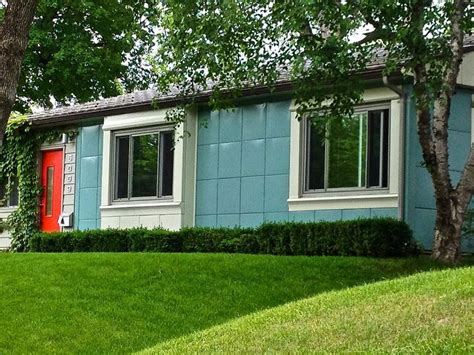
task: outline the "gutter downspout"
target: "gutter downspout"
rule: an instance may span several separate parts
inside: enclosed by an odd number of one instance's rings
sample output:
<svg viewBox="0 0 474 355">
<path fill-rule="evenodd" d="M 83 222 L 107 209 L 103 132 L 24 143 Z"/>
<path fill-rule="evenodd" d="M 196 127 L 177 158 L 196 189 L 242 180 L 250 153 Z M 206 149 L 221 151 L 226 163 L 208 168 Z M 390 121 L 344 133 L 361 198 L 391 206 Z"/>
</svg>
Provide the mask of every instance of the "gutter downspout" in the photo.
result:
<svg viewBox="0 0 474 355">
<path fill-rule="evenodd" d="M 387 75 L 385 74 L 384 73 L 382 78 L 384 86 L 385 86 L 393 91 L 399 95 L 401 99 L 403 96 L 403 90 L 398 87 L 397 86 L 390 83 Z"/>
<path fill-rule="evenodd" d="M 400 115 L 400 130 L 401 132 L 399 140 L 399 169 L 398 173 L 399 185 L 399 198 L 398 219 L 402 221 L 405 219 L 405 153 L 405 138 L 406 134 L 405 130 L 406 110 L 406 95 L 403 90 L 389 82 L 388 76 L 384 73 L 382 78 L 384 86 L 391 90 L 400 96 L 400 104 L 401 108 Z"/>
</svg>

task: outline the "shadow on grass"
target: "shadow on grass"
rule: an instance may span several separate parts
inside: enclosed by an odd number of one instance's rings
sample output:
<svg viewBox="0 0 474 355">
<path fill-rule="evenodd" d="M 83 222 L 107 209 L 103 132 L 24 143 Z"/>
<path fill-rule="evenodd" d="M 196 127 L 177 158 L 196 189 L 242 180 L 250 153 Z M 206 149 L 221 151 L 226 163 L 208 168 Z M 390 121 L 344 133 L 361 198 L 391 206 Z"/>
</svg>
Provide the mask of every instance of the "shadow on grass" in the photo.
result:
<svg viewBox="0 0 474 355">
<path fill-rule="evenodd" d="M 320 352 L 339 353 L 343 352 L 394 353 L 472 353 L 472 326 L 474 319 L 472 315 L 473 297 L 471 282 L 474 277 L 474 267 L 465 267 L 456 269 L 420 273 L 392 280 L 379 282 L 337 291 L 319 294 L 309 298 L 251 314 L 189 335 L 159 343 L 152 347 L 144 350 L 139 354 L 220 353 L 293 353 Z"/>
<path fill-rule="evenodd" d="M 383 259 L 324 257 L 287 257 L 215 254 L 130 254 L 0 254 L 0 352 L 132 352 L 147 348 L 161 342 L 207 328 L 247 314 L 332 290 L 336 290 L 442 267 L 426 257 L 407 259 Z"/>
</svg>

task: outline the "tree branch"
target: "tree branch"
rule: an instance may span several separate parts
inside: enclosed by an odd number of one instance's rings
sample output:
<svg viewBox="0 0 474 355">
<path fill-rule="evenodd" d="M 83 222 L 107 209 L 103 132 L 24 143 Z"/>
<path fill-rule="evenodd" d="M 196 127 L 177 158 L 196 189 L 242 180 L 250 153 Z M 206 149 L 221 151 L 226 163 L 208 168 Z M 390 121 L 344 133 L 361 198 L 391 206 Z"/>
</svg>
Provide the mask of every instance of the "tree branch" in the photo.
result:
<svg viewBox="0 0 474 355">
<path fill-rule="evenodd" d="M 377 29 L 375 30 L 364 34 L 364 38 L 358 41 L 354 42 L 355 43 L 353 44 L 360 45 L 378 40 L 378 39 L 382 39 L 393 38 L 395 34 L 392 32 L 384 33 L 381 29 Z"/>
<path fill-rule="evenodd" d="M 451 19 L 453 31 L 450 44 L 452 54 L 452 58 L 447 70 L 444 78 L 445 88 L 451 95 L 454 93 L 456 82 L 463 56 L 463 52 L 464 32 L 462 26 L 462 21 L 465 10 L 470 0 L 455 0 L 454 5 L 455 10 Z"/>
<path fill-rule="evenodd" d="M 463 171 L 463 173 L 457 186 L 456 189 L 461 196 L 464 194 L 474 194 L 474 147 L 471 147 L 471 150 Z"/>
<path fill-rule="evenodd" d="M 454 11 L 451 18 L 452 28 L 453 33 L 449 45 L 451 50 L 452 56 L 449 61 L 443 79 L 443 84 L 439 93 L 434 103 L 433 118 L 433 123 L 434 147 L 437 160 L 436 169 L 440 179 L 444 181 L 449 181 L 449 187 L 452 188 L 449 170 L 448 124 L 450 115 L 450 109 L 452 97 L 455 92 L 456 84 L 463 56 L 463 49 L 464 33 L 462 27 L 462 21 L 464 12 L 467 5 L 467 0 L 456 0 L 454 4 Z"/>
</svg>

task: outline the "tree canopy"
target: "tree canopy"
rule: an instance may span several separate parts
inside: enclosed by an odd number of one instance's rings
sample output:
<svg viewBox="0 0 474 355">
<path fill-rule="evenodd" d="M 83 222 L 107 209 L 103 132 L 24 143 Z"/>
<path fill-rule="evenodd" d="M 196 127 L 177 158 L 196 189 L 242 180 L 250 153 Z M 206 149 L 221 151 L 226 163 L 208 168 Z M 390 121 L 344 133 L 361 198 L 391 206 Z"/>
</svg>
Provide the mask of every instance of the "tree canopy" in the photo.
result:
<svg viewBox="0 0 474 355">
<path fill-rule="evenodd" d="M 32 105 L 50 107 L 53 100 L 60 104 L 88 101 L 102 97 L 108 97 L 136 89 L 148 88 L 151 77 L 147 56 L 154 44 L 160 9 L 159 0 L 98 0 L 94 1 L 84 0 L 39 0 L 29 35 L 29 41 L 23 61 L 17 94 L 16 111 L 25 111 Z M 2 11 L 0 3 L 0 20 Z"/>
<path fill-rule="evenodd" d="M 326 106 L 335 114 L 346 113 L 359 101 L 362 90 L 361 78 L 353 74 L 363 72 L 379 54 L 385 57 L 385 71 L 388 75 L 396 70 L 406 74 L 414 72 L 417 65 L 423 64 L 426 68 L 425 86 L 430 96 L 426 99 L 433 100 L 442 88 L 445 75 L 451 68 L 453 34 L 452 20 L 456 15 L 456 2 L 438 2 L 415 0 L 385 1 L 368 0 L 360 1 L 309 1 L 305 0 L 287 1 L 259 0 L 233 1 L 187 1 L 171 0 L 166 2 L 155 65 L 159 83 L 164 90 L 171 84 L 178 84 L 183 95 L 195 94 L 213 85 L 213 104 L 223 104 L 222 89 L 228 89 L 237 96 L 243 87 L 255 85 L 273 85 L 283 73 L 295 83 L 296 93 L 295 97 L 301 112 Z M 458 24 L 464 35 L 473 29 L 473 5 L 467 5 L 466 13 Z"/>
<path fill-rule="evenodd" d="M 364 85 L 362 73 L 371 68 L 377 58 L 383 58 L 383 75 L 395 73 L 413 84 L 418 133 L 425 166 L 434 184 L 436 207 L 436 223 L 433 246 L 433 257 L 451 263 L 459 257 L 462 224 L 474 190 L 474 151 L 472 150 L 459 182 L 453 183 L 449 170 L 448 133 L 451 100 L 456 90 L 456 82 L 463 56 L 463 42 L 466 35 L 472 34 L 474 23 L 474 3 L 468 0 L 437 1 L 417 0 L 382 1 L 378 0 L 344 1 L 314 1 L 302 0 L 286 1 L 264 0 L 205 0 L 193 1 L 167 0 L 165 6 L 155 65 L 159 87 L 164 90 L 175 84 L 190 104 L 194 95 L 211 88 L 211 104 L 214 109 L 231 105 L 229 98 L 237 98 L 245 87 L 267 85 L 274 88 L 282 76 L 292 82 L 299 119 L 308 115 L 313 122 L 351 116 L 355 105 L 361 102 Z M 173 112 L 170 118 L 180 120 L 180 112 Z"/>
</svg>

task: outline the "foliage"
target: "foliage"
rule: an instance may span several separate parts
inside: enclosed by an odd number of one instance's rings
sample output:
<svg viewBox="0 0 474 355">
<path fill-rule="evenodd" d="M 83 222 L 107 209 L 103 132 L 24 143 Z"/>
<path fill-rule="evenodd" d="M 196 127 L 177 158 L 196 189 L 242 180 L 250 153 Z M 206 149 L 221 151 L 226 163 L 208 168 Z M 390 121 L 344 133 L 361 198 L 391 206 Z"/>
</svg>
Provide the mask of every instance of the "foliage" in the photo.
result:
<svg viewBox="0 0 474 355">
<path fill-rule="evenodd" d="M 425 272 L 403 278 L 318 295 L 314 297 L 296 302 L 289 303 L 273 309 L 265 310 L 198 332 L 157 345 L 141 354 L 212 353 L 360 353 L 472 353 L 472 325 L 474 321 L 472 309 L 473 304 L 472 281 L 474 277 L 474 267 L 450 270 Z"/>
<path fill-rule="evenodd" d="M 466 214 L 465 221 L 463 227 L 463 236 L 466 237 L 474 237 L 474 209 L 471 209 L 466 212 Z"/>
<path fill-rule="evenodd" d="M 270 0 L 226 1 L 204 0 L 194 2 L 171 0 L 165 4 L 158 50 L 155 61 L 158 85 L 163 91 L 174 85 L 185 101 L 184 108 L 189 105 L 204 91 L 211 90 L 211 107 L 218 109 L 233 105 L 244 89 L 268 87 L 273 91 L 282 80 L 291 83 L 299 120 L 306 116 L 313 121 L 331 122 L 346 117 L 353 117 L 354 106 L 362 101 L 363 88 L 378 82 L 391 86 L 389 75 L 396 77 L 398 83 L 413 83 L 413 100 L 416 104 L 417 127 L 424 163 L 434 185 L 437 218 L 435 224 L 432 253 L 433 258 L 453 264 L 460 256 L 460 231 L 465 211 L 474 192 L 474 149 L 472 149 L 458 184 L 454 186 L 449 168 L 448 127 L 451 100 L 456 91 L 456 82 L 462 61 L 465 36 L 474 33 L 474 2 L 466 0 L 440 1 L 410 0 L 384 1 L 367 0 L 359 1 L 278 1 Z M 167 118 L 179 121 L 184 118 L 184 110 L 180 110 L 181 116 L 174 111 Z M 370 74 L 372 78 L 363 82 L 364 74 Z"/>
<path fill-rule="evenodd" d="M 124 230 L 93 230 L 51 233 L 39 233 L 30 238 L 30 250 L 36 252 L 120 252 L 135 251 L 180 252 L 217 252 L 286 255 L 322 255 L 394 257 L 417 255 L 419 250 L 406 223 L 387 218 L 382 219 L 363 219 L 348 221 L 308 223 L 275 223 L 265 224 L 255 229 L 247 228 L 185 228 L 179 231 L 169 231 L 161 229 L 148 230 L 143 228 Z"/>
<path fill-rule="evenodd" d="M 0 234 L 7 230 L 8 230 L 8 222 L 7 224 L 5 220 L 0 219 Z"/>
<path fill-rule="evenodd" d="M 6 194 L 10 194 L 12 187 L 12 182 L 17 176 L 19 195 L 19 205 L 15 211 L 8 217 L 9 230 L 11 235 L 11 249 L 18 251 L 24 251 L 27 247 L 28 239 L 38 231 L 38 200 L 41 193 L 40 181 L 37 164 L 38 160 L 38 154 L 40 145 L 45 142 L 51 142 L 57 140 L 64 131 L 59 129 L 37 130 L 33 130 L 26 116 L 17 115 L 10 119 L 6 131 L 6 140 L 0 152 L 0 182 L 6 183 Z M 70 136 L 75 135 L 74 131 L 68 131 Z"/>
<path fill-rule="evenodd" d="M 22 67 L 18 90 L 16 110 L 25 112 L 32 104 L 51 108 L 52 102 L 67 104 L 117 95 L 125 91 L 148 88 L 151 79 L 150 68 L 146 57 L 153 47 L 159 15 L 161 11 L 158 0 L 100 0 L 96 1 L 80 0 L 76 1 L 64 0 L 39 0 L 37 11 L 30 32 L 29 41 Z"/>
<path fill-rule="evenodd" d="M 284 257 L 225 254 L 158 254 L 154 253 L 102 254 L 83 253 L 69 254 L 0 253 L 0 353 L 77 353 L 133 353 L 162 342 L 214 326 L 242 316 L 318 294 L 442 267 L 427 258 L 384 259 L 327 257 Z"/>
<path fill-rule="evenodd" d="M 449 68 L 451 53 L 449 44 L 453 34 L 450 21 L 455 10 L 452 2 L 427 3 L 421 18 L 414 18 L 418 1 L 405 0 L 389 2 L 365 1 L 340 3 L 307 1 L 277 2 L 268 0 L 232 1 L 205 1 L 188 2 L 167 0 L 162 20 L 163 34 L 158 38 L 159 47 L 155 60 L 155 68 L 158 82 L 164 90 L 171 85 L 176 85 L 183 96 L 191 96 L 213 86 L 211 102 L 216 109 L 230 104 L 225 98 L 239 96 L 245 87 L 263 85 L 275 85 L 280 78 L 288 78 L 294 82 L 296 103 L 300 114 L 310 111 L 316 116 L 331 117 L 342 117 L 353 112 L 354 105 L 360 102 L 363 85 L 361 77 L 353 73 L 362 73 L 383 51 L 386 56 L 385 70 L 387 74 L 399 71 L 407 76 L 413 72 L 413 67 L 421 61 L 427 66 L 429 100 L 433 100 L 443 85 L 441 77 Z M 474 6 L 468 6 L 468 11 L 461 25 L 466 34 L 472 31 Z M 361 28 L 367 29 L 366 36 L 357 42 Z M 421 37 L 417 26 L 422 26 L 426 35 Z"/>
</svg>

